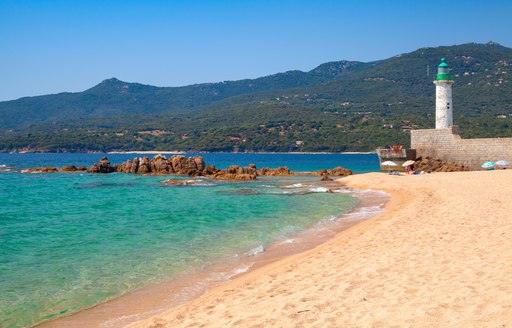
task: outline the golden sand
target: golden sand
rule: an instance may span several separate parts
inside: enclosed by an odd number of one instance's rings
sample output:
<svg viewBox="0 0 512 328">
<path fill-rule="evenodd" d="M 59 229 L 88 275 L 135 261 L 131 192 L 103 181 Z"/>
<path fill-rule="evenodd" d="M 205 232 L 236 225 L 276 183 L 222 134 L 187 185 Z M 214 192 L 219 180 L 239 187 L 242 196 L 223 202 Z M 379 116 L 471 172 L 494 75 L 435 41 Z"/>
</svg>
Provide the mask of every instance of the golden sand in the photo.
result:
<svg viewBox="0 0 512 328">
<path fill-rule="evenodd" d="M 377 173 L 352 176 L 339 181 L 353 188 L 383 190 L 392 196 L 383 213 L 376 217 L 340 233 L 333 239 L 309 251 L 283 259 L 256 270 L 212 290 L 202 297 L 152 318 L 136 323 L 131 327 L 383 327 L 396 326 L 469 327 L 504 327 L 512 325 L 512 169 L 503 171 L 442 173 L 414 176 L 393 176 Z"/>
</svg>

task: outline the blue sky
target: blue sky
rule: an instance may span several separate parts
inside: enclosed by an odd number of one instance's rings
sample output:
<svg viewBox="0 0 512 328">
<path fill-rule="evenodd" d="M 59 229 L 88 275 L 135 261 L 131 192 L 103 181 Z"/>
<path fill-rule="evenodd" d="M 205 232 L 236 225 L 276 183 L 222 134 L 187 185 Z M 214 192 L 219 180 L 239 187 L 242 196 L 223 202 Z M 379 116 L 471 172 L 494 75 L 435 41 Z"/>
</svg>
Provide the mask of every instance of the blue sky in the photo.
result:
<svg viewBox="0 0 512 328">
<path fill-rule="evenodd" d="M 85 90 L 110 77 L 116 77 L 124 81 L 163 86 L 179 86 L 197 83 L 253 78 L 294 69 L 309 70 L 324 62 L 346 59 L 368 61 L 383 59 L 419 48 L 475 42 L 483 43 L 491 40 L 512 48 L 512 0 L 458 0 L 446 1 L 354 0 L 268 1 L 264 0 L 212 1 L 185 0 L 181 1 L 78 1 L 46 1 L 0 0 L 0 100 L 68 91 L 73 92 Z"/>
</svg>

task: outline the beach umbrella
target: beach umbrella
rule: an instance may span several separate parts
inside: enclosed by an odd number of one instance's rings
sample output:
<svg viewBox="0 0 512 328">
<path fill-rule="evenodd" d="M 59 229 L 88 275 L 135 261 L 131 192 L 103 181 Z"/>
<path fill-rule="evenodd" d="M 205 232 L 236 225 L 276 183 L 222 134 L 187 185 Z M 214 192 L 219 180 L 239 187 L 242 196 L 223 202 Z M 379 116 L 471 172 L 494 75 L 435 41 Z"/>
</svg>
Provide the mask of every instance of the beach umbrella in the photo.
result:
<svg viewBox="0 0 512 328">
<path fill-rule="evenodd" d="M 382 162 L 381 165 L 384 166 L 398 166 L 398 164 L 392 161 L 384 161 L 386 162 Z"/>
<path fill-rule="evenodd" d="M 496 164 L 494 165 L 499 166 L 509 166 L 511 163 L 505 160 L 501 160 L 494 163 Z"/>
<path fill-rule="evenodd" d="M 486 169 L 493 168 L 495 165 L 495 163 L 491 161 L 487 162 L 486 162 L 481 165 L 482 168 Z"/>
<path fill-rule="evenodd" d="M 405 162 L 401 165 L 404 167 L 406 167 L 414 164 L 416 162 L 412 160 L 409 160 Z"/>
<path fill-rule="evenodd" d="M 392 161 L 384 161 L 386 162 L 382 162 L 381 165 L 383 166 L 387 166 L 388 168 L 388 172 L 390 171 L 390 167 L 394 166 L 398 166 L 398 164 Z"/>
</svg>

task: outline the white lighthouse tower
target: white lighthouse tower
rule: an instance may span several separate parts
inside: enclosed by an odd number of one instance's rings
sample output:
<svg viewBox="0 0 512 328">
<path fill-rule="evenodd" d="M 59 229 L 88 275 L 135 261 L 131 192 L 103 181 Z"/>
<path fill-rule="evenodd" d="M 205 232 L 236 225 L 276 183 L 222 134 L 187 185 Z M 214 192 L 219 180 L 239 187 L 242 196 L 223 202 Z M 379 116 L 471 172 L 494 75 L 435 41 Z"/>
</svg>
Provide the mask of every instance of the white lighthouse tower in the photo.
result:
<svg viewBox="0 0 512 328">
<path fill-rule="evenodd" d="M 436 86 L 436 122 L 435 129 L 443 129 L 451 127 L 453 124 L 453 115 L 452 92 L 452 85 L 454 82 L 451 78 L 449 72 L 449 68 L 445 61 L 445 58 L 442 58 L 440 63 L 438 67 L 438 73 L 434 82 Z"/>
</svg>

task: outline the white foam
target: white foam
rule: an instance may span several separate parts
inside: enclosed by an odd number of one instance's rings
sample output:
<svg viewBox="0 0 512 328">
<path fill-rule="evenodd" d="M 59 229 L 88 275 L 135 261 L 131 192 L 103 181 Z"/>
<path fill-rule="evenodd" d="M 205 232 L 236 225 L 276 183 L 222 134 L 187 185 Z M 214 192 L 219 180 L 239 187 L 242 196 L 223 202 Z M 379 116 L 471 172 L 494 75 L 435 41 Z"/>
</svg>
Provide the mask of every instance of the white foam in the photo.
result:
<svg viewBox="0 0 512 328">
<path fill-rule="evenodd" d="M 241 267 L 236 268 L 225 276 L 229 279 L 230 279 L 233 277 L 249 271 L 250 267 L 251 266 L 246 265 Z"/>
<path fill-rule="evenodd" d="M 332 190 L 332 192 L 337 193 L 353 193 L 353 191 L 348 189 L 335 189 L 337 190 Z"/>
<path fill-rule="evenodd" d="M 348 219 L 362 219 L 371 217 L 375 216 L 381 212 L 383 211 L 383 207 L 380 205 L 374 205 L 376 206 L 361 207 L 359 208 L 355 211 L 343 215 L 343 218 Z"/>
<path fill-rule="evenodd" d="M 288 185 L 281 187 L 284 188 L 300 188 L 305 186 L 301 183 L 297 183 L 295 184 Z"/>
<path fill-rule="evenodd" d="M 6 167 L 8 166 L 4 164 L 0 164 L 0 167 Z"/>
<path fill-rule="evenodd" d="M 291 190 L 289 191 L 275 191 L 263 192 L 266 194 L 286 195 L 299 194 L 304 192 L 300 190 Z"/>
<path fill-rule="evenodd" d="M 293 239 L 287 239 L 285 240 L 278 244 L 280 244 L 281 245 L 288 244 L 292 244 L 296 241 Z"/>
<path fill-rule="evenodd" d="M 310 192 L 321 193 L 329 192 L 330 190 L 328 188 L 322 187 L 317 187 L 315 188 L 310 188 L 309 190 Z"/>
<path fill-rule="evenodd" d="M 258 246 L 251 249 L 243 255 L 250 257 L 251 256 L 255 256 L 255 255 L 263 253 L 265 250 L 262 244 Z"/>
</svg>

